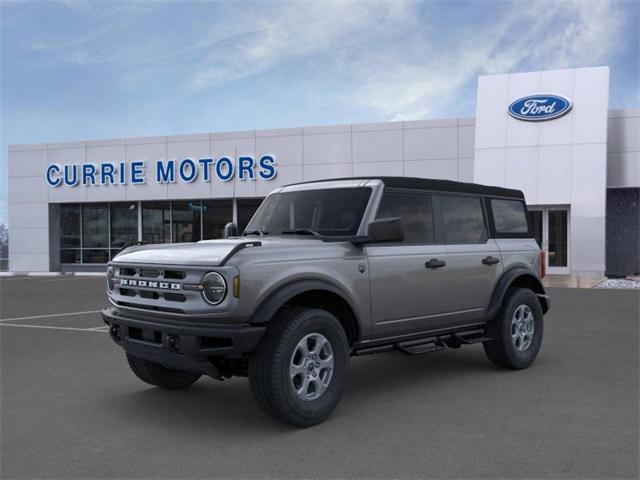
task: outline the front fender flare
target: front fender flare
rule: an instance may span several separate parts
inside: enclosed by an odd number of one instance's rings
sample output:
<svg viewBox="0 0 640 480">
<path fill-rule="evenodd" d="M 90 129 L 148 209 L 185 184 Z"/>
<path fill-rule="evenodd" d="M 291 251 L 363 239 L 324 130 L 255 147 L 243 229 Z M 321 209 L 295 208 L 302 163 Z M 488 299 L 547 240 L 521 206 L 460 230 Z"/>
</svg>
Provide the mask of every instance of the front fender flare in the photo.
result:
<svg viewBox="0 0 640 480">
<path fill-rule="evenodd" d="M 355 316 L 357 311 L 349 297 L 341 288 L 328 281 L 316 279 L 308 279 L 304 280 L 297 280 L 283 285 L 278 288 L 265 299 L 256 310 L 251 318 L 250 323 L 258 325 L 268 322 L 283 305 L 290 299 L 302 293 L 315 290 L 322 290 L 327 291 L 339 296 L 348 304 Z"/>
</svg>

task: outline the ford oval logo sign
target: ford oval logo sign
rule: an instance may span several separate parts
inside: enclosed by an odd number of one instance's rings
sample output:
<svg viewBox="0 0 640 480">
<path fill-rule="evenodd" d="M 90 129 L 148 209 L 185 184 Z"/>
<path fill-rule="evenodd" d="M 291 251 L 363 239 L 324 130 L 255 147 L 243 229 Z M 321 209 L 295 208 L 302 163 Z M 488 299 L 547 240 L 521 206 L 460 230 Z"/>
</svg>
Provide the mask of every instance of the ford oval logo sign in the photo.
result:
<svg viewBox="0 0 640 480">
<path fill-rule="evenodd" d="M 568 98 L 562 96 L 549 94 L 537 94 L 520 98 L 516 100 L 509 105 L 508 111 L 511 116 L 517 119 L 527 121 L 542 121 L 554 119 L 563 116 L 571 110 L 572 104 Z"/>
</svg>

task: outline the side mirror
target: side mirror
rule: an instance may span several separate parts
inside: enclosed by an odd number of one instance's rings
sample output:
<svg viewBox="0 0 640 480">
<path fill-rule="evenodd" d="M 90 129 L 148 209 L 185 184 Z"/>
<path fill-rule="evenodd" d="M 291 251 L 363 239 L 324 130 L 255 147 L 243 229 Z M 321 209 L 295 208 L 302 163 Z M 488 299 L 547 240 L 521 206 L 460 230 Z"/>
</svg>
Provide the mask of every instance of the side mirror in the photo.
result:
<svg viewBox="0 0 640 480">
<path fill-rule="evenodd" d="M 239 235 L 237 226 L 234 222 L 230 222 L 225 225 L 224 230 L 224 238 L 235 237 Z"/>
<path fill-rule="evenodd" d="M 402 221 L 399 217 L 395 217 L 393 218 L 383 218 L 374 220 L 368 224 L 368 230 L 366 243 L 398 242 L 402 242 L 405 237 Z"/>
</svg>

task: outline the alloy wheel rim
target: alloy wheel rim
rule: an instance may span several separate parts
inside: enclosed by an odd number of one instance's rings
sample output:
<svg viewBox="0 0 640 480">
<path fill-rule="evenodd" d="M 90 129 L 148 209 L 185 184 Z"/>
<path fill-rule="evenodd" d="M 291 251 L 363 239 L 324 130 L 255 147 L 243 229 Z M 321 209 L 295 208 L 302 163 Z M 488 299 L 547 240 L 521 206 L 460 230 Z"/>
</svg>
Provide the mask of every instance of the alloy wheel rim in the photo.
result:
<svg viewBox="0 0 640 480">
<path fill-rule="evenodd" d="M 534 318 L 532 310 L 528 305 L 522 304 L 517 307 L 512 317 L 511 326 L 511 334 L 514 347 L 519 351 L 524 351 L 528 349 L 532 343 L 535 330 Z"/>
<path fill-rule="evenodd" d="M 325 393 L 331 382 L 334 369 L 334 359 L 333 350 L 328 339 L 319 333 L 311 333 L 302 338 L 295 347 L 291 357 L 289 369 L 290 384 L 296 396 L 300 399 L 306 401 L 315 400 Z"/>
</svg>

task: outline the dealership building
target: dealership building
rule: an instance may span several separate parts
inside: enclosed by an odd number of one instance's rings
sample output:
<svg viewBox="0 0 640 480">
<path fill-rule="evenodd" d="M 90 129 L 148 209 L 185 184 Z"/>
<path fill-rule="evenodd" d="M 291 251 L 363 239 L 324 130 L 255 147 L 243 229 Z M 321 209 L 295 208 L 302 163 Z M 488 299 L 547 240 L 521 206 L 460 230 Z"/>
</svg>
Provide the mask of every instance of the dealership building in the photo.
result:
<svg viewBox="0 0 640 480">
<path fill-rule="evenodd" d="M 9 208 L 10 238 L 9 267 L 11 271 L 77 271 L 101 269 L 123 246 L 137 242 L 153 243 L 186 242 L 220 238 L 226 223 L 234 220 L 242 230 L 264 197 L 277 186 L 304 181 L 356 176 L 404 176 L 447 179 L 520 189 L 524 192 L 538 242 L 547 252 L 548 273 L 580 275 L 637 275 L 640 271 L 640 109 L 609 110 L 609 67 L 586 68 L 481 76 L 478 80 L 475 118 L 444 119 L 134 138 L 9 146 Z"/>
</svg>

